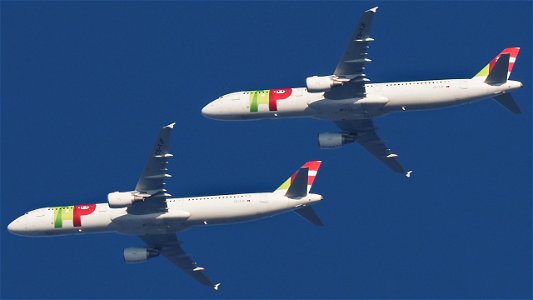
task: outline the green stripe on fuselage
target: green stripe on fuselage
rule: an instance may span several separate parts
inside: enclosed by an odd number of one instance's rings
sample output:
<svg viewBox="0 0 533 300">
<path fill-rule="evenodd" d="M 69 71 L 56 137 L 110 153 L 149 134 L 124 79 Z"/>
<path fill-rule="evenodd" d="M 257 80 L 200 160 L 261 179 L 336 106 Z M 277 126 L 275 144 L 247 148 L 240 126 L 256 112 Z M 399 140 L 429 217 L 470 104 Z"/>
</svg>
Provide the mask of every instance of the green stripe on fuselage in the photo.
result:
<svg viewBox="0 0 533 300">
<path fill-rule="evenodd" d="M 66 206 L 64 207 L 54 207 L 54 228 L 62 228 L 63 222 L 65 220 L 73 220 L 73 214 L 74 206 Z"/>
<path fill-rule="evenodd" d="M 268 105 L 269 103 L 269 90 L 260 90 L 256 91 L 250 91 L 250 112 L 258 112 L 259 103 L 260 104 L 264 104 Z"/>
</svg>

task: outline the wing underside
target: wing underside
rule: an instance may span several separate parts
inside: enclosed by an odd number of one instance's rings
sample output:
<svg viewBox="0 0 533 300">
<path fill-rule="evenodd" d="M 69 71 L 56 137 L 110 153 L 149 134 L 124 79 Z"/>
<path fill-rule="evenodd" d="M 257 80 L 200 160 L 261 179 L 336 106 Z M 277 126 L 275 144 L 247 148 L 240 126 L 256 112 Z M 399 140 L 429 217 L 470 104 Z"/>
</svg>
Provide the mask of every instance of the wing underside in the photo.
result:
<svg viewBox="0 0 533 300">
<path fill-rule="evenodd" d="M 128 212 L 134 214 L 141 214 L 159 212 L 163 212 L 167 210 L 166 199 L 171 196 L 165 188 L 165 179 L 172 177 L 168 173 L 167 165 L 169 158 L 173 157 L 168 151 L 170 140 L 171 132 L 175 123 L 173 123 L 162 128 L 160 131 L 148 160 L 135 188 L 136 192 L 144 197 L 144 201 L 135 202 L 132 206 L 128 208 Z"/>
<path fill-rule="evenodd" d="M 217 290 L 220 284 L 218 283 L 213 283 L 203 272 L 204 268 L 198 266 L 194 260 L 183 250 L 175 234 L 162 234 L 158 235 L 147 235 L 139 236 L 146 244 L 149 247 L 158 250 L 159 254 L 167 259 L 176 266 L 181 269 L 200 283 L 213 288 Z"/>
<path fill-rule="evenodd" d="M 334 78 L 341 81 L 346 81 L 342 85 L 334 87 L 325 94 L 328 99 L 362 98 L 366 95 L 365 83 L 370 81 L 365 74 L 365 64 L 372 62 L 368 57 L 368 53 L 369 45 L 374 39 L 370 37 L 371 26 L 373 17 L 377 10 L 377 6 L 368 10 L 363 13 L 355 30 L 351 37 L 347 47 L 336 68 L 333 74 Z"/>
<path fill-rule="evenodd" d="M 353 136 L 358 143 L 374 156 L 385 164 L 391 169 L 396 172 L 404 175 L 410 177 L 412 171 L 406 171 L 405 169 L 397 160 L 398 155 L 392 152 L 391 151 L 380 138 L 377 134 L 372 120 L 368 119 L 363 119 L 359 120 L 344 120 L 336 122 L 337 126 L 345 133 Z"/>
</svg>

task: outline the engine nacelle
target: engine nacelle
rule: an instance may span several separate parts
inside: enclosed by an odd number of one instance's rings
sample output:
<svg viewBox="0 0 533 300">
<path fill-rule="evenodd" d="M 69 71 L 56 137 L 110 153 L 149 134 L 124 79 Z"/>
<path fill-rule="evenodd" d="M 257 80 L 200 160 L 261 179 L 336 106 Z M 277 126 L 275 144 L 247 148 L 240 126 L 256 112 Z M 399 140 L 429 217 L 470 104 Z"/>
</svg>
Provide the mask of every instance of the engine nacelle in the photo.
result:
<svg viewBox="0 0 533 300">
<path fill-rule="evenodd" d="M 307 77 L 306 79 L 306 83 L 307 91 L 312 93 L 317 92 L 323 92 L 330 89 L 335 86 L 343 84 L 341 83 L 343 82 L 334 80 L 331 76 L 313 76 L 311 77 Z"/>
<path fill-rule="evenodd" d="M 132 247 L 128 248 L 125 248 L 123 252 L 124 261 L 127 263 L 140 263 L 144 262 L 150 258 L 155 257 L 159 255 L 159 251 L 155 249 L 143 248 L 137 248 Z"/>
<path fill-rule="evenodd" d="M 135 193 L 136 192 L 111 192 L 113 193 L 109 193 L 107 197 L 108 201 L 109 207 L 113 208 L 117 208 L 126 207 L 131 205 L 135 202 L 144 199 L 141 197 L 137 197 Z"/>
<path fill-rule="evenodd" d="M 320 133 L 318 137 L 318 140 L 320 148 L 336 148 L 341 147 L 346 144 L 351 143 L 355 141 L 355 137 L 353 135 L 338 133 Z"/>
</svg>

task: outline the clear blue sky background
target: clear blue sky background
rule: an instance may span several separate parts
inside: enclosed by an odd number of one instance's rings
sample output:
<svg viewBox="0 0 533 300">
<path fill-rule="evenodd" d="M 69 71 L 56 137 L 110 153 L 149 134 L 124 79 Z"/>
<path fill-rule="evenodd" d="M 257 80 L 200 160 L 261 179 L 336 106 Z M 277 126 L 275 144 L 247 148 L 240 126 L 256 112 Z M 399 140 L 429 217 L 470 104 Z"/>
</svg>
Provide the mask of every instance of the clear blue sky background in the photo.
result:
<svg viewBox="0 0 533 300">
<path fill-rule="evenodd" d="M 377 2 L 70 2 L 1 2 L 1 92 L 2 168 L 1 185 L 1 298 L 323 298 L 493 298 L 531 297 L 532 106 L 531 88 L 532 2 L 382 2 L 375 18 L 370 56 L 373 60 L 366 73 L 375 82 L 471 77 L 505 47 L 522 46 L 512 77 L 526 86 L 513 95 L 525 113 L 515 116 L 490 100 L 444 110 L 395 114 L 376 119 L 379 133 L 400 156 L 401 162 L 415 173 L 411 181 L 393 173 L 355 144 L 336 150 L 319 150 L 317 133 L 337 130 L 332 123 L 309 119 L 278 120 L 249 122 L 219 122 L 203 118 L 199 110 L 210 101 L 231 91 L 302 86 L 306 76 L 331 74 L 362 12 Z M 107 192 L 133 189 L 160 127 L 175 121 L 170 168 L 174 176 L 167 185 L 174 196 L 271 191 L 305 161 L 317 159 L 325 161 L 312 190 L 325 196 L 325 200 L 315 207 L 327 226 L 317 229 L 291 213 L 251 223 L 190 230 L 179 234 L 184 246 L 215 280 L 224 283 L 219 294 L 205 288 L 159 257 L 141 265 L 125 265 L 122 260 L 122 248 L 143 245 L 136 237 L 108 234 L 50 238 L 24 238 L 9 234 L 5 227 L 13 219 L 33 208 L 105 201 Z"/>
</svg>

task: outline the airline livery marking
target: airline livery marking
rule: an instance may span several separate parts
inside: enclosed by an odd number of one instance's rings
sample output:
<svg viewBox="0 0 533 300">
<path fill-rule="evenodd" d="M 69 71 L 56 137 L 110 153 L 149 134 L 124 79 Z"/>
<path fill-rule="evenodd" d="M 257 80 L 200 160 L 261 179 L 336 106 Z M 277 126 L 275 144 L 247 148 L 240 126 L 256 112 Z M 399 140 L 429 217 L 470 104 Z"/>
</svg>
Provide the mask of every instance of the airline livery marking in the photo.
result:
<svg viewBox="0 0 533 300">
<path fill-rule="evenodd" d="M 63 228 L 63 221 L 71 220 L 74 227 L 81 227 L 81 216 L 90 214 L 94 212 L 96 208 L 96 204 L 85 204 L 83 205 L 68 206 L 58 207 L 54 207 L 54 228 Z"/>
<path fill-rule="evenodd" d="M 287 88 L 285 89 L 279 89 L 263 90 L 251 91 L 249 100 L 250 102 L 250 112 L 258 112 L 259 108 L 259 104 L 263 104 L 268 105 L 270 111 L 277 111 L 277 101 L 280 100 L 287 99 L 292 93 L 292 88 Z"/>
</svg>

